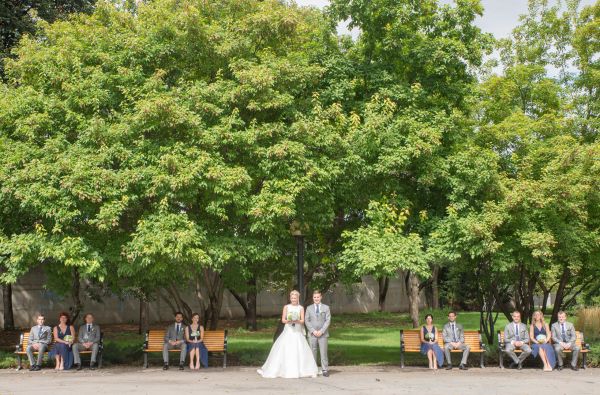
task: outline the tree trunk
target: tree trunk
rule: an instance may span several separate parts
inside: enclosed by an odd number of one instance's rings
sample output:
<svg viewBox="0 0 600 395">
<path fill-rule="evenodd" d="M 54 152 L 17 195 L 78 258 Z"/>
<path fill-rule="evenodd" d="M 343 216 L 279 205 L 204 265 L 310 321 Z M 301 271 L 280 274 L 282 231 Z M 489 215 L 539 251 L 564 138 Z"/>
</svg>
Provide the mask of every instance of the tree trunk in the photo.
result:
<svg viewBox="0 0 600 395">
<path fill-rule="evenodd" d="M 208 297 L 208 302 L 205 298 L 199 285 L 199 281 L 197 281 L 196 292 L 202 306 L 206 306 L 205 310 L 204 319 L 205 327 L 211 330 L 215 330 L 217 328 L 223 299 L 224 285 L 220 274 L 208 268 L 204 268 L 201 273 L 198 274 L 199 280 L 202 281 L 206 289 Z"/>
<path fill-rule="evenodd" d="M 408 288 L 409 300 L 409 310 L 410 316 L 413 326 L 413 328 L 417 328 L 419 325 L 419 281 L 417 277 L 413 272 L 409 272 L 408 276 L 409 290 Z"/>
<path fill-rule="evenodd" d="M 14 330 L 14 320 L 12 298 L 12 284 L 6 284 L 2 287 L 3 289 L 3 303 L 4 325 L 3 330 Z"/>
<path fill-rule="evenodd" d="M 80 291 L 81 286 L 80 285 L 80 276 L 78 268 L 73 268 L 72 273 L 72 281 L 71 294 L 73 302 L 73 306 L 70 308 L 71 312 L 71 324 L 76 325 L 77 322 L 82 309 L 83 309 L 83 304 L 81 300 Z"/>
<path fill-rule="evenodd" d="M 564 298 L 565 290 L 567 284 L 570 276 L 570 270 L 568 266 L 563 267 L 563 272 L 559 284 L 556 294 L 556 298 L 554 303 L 550 325 L 557 321 L 558 313 L 562 308 Z"/>
<path fill-rule="evenodd" d="M 257 280 L 255 276 L 252 276 L 250 280 L 248 285 L 250 286 L 247 292 L 247 302 L 248 310 L 246 316 L 246 328 L 251 331 L 257 331 Z"/>
<path fill-rule="evenodd" d="M 440 269 L 439 265 L 433 265 L 432 276 L 431 281 L 432 303 L 432 308 L 435 309 L 439 309 L 440 305 L 439 300 L 439 283 L 438 281 Z"/>
<path fill-rule="evenodd" d="M 257 331 L 257 315 L 256 311 L 257 305 L 257 299 L 256 278 L 253 276 L 248 282 L 247 284 L 249 287 L 246 293 L 245 298 L 234 290 L 229 289 L 230 292 L 238 302 L 244 311 L 246 322 L 246 329 L 252 331 Z"/>
<path fill-rule="evenodd" d="M 143 297 L 139 299 L 140 304 L 139 307 L 139 334 L 144 334 L 148 331 L 149 327 L 149 304 L 147 300 L 146 301 Z"/>
<path fill-rule="evenodd" d="M 388 290 L 389 286 L 389 277 L 387 276 L 383 276 L 379 278 L 378 277 L 379 289 L 379 296 L 378 300 L 379 306 L 379 312 L 383 312 L 385 308 L 385 304 Z"/>
</svg>

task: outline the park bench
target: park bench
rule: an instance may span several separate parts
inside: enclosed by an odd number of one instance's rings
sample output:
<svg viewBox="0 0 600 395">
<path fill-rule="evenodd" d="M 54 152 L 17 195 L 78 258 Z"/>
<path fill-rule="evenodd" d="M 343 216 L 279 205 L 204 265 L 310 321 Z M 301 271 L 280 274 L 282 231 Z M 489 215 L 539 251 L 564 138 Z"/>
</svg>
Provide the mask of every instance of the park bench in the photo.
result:
<svg viewBox="0 0 600 395">
<path fill-rule="evenodd" d="M 582 368 L 586 370 L 587 364 L 587 355 L 590 351 L 590 345 L 584 342 L 584 337 L 583 332 L 576 331 L 576 345 L 580 348 L 580 352 L 582 355 Z M 503 358 L 506 353 L 505 348 L 506 345 L 504 341 L 504 331 L 498 331 L 498 340 L 499 362 L 500 368 L 504 368 Z M 518 354 L 522 352 L 519 348 L 514 351 Z M 564 350 L 565 353 L 571 353 L 571 350 Z M 530 346 L 532 344 L 528 343 Z"/>
<path fill-rule="evenodd" d="M 227 363 L 227 344 L 228 338 L 227 336 L 228 330 L 205 330 L 203 342 L 209 353 L 223 353 L 223 368 L 225 368 Z M 148 353 L 160 353 L 162 354 L 164 342 L 165 330 L 150 330 L 146 332 L 144 346 L 143 344 L 144 364 L 144 368 L 148 368 Z M 180 349 L 173 349 L 168 352 L 173 352 L 180 353 Z"/>
<path fill-rule="evenodd" d="M 29 332 L 23 332 L 20 336 L 19 342 L 16 346 L 15 354 L 16 356 L 18 365 L 17 370 L 22 370 L 22 357 L 27 355 L 26 351 L 28 346 Z M 103 336 L 103 333 L 101 332 L 97 357 L 98 359 L 98 368 L 102 367 Z M 80 355 L 89 354 L 91 355 L 92 351 L 90 350 L 80 351 Z M 46 353 L 50 351 L 54 347 L 54 343 L 51 343 L 45 352 Z M 34 350 L 34 355 L 38 355 L 38 352 Z"/>
<path fill-rule="evenodd" d="M 401 368 L 404 368 L 404 359 L 405 353 L 420 353 L 421 342 L 420 337 L 421 329 L 414 329 L 412 330 L 400 330 L 400 334 L 401 350 L 400 349 Z M 470 348 L 470 353 L 476 353 L 480 354 L 480 367 L 485 368 L 484 359 L 486 351 L 486 347 L 482 340 L 480 331 L 468 330 L 464 331 L 465 342 Z M 443 351 L 444 348 L 444 344 L 442 335 L 437 337 L 438 344 Z M 462 353 L 462 350 L 451 350 L 451 353 Z"/>
</svg>

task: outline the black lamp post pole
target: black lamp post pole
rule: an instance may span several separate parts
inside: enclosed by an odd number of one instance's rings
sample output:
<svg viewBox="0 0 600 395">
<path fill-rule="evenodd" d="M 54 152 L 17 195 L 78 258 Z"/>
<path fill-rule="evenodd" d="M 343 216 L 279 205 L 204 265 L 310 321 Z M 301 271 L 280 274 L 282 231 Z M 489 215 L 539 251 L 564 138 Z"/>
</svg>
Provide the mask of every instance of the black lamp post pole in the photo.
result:
<svg viewBox="0 0 600 395">
<path fill-rule="evenodd" d="M 303 303 L 304 283 L 304 274 L 303 270 L 304 264 L 304 235 L 296 235 L 297 249 L 297 272 L 298 292 L 300 292 L 300 296 L 299 303 Z"/>
</svg>

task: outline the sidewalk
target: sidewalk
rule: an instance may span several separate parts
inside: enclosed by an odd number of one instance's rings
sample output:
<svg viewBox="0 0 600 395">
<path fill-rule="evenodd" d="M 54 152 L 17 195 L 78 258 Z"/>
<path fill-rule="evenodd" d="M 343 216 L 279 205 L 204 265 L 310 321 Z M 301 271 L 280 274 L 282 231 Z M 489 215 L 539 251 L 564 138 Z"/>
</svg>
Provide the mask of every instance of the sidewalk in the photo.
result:
<svg viewBox="0 0 600 395">
<path fill-rule="evenodd" d="M 88 370 L 59 372 L 49 369 L 38 372 L 7 370 L 0 371 L 0 394 L 94 394 L 163 394 L 186 393 L 233 394 L 300 394 L 311 395 L 316 393 L 339 394 L 442 394 L 447 395 L 482 394 L 489 395 L 546 394 L 550 395 L 569 394 L 597 394 L 600 387 L 600 369 L 590 369 L 574 372 L 567 370 L 544 373 L 540 370 L 528 369 L 521 371 L 492 368 L 473 368 L 465 372 L 457 370 L 432 372 L 424 368 L 410 368 L 359 366 L 331 368 L 329 378 L 320 377 L 313 379 L 264 379 L 257 374 L 255 368 L 235 367 L 226 369 L 214 368 L 199 372 L 171 370 L 165 372 L 159 367 L 145 369 L 129 367 L 114 367 L 92 372 Z"/>
</svg>

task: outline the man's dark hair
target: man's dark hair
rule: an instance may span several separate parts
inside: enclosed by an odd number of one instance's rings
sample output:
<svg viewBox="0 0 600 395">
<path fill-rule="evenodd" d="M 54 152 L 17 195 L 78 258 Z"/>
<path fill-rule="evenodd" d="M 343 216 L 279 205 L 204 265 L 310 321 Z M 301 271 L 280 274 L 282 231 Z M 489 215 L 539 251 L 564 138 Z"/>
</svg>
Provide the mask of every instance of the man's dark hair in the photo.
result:
<svg viewBox="0 0 600 395">
<path fill-rule="evenodd" d="M 179 311 L 176 311 L 174 314 L 174 316 L 181 315 L 183 316 L 183 313 Z"/>
</svg>

